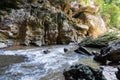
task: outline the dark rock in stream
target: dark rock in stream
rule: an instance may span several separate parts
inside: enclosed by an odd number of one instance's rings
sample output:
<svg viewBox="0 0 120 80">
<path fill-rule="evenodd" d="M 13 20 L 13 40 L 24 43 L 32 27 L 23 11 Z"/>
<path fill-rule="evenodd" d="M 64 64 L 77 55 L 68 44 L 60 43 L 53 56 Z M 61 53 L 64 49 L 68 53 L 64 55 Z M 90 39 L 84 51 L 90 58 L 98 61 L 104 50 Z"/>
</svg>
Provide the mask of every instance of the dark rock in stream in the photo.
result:
<svg viewBox="0 0 120 80">
<path fill-rule="evenodd" d="M 114 43 L 108 46 L 101 49 L 100 54 L 96 55 L 94 58 L 94 60 L 106 63 L 107 59 L 109 61 L 115 62 L 119 62 L 120 60 L 120 42 L 115 42 L 117 43 Z"/>
<path fill-rule="evenodd" d="M 119 79 L 117 80 L 120 80 L 120 67 L 119 65 L 118 70 L 116 73 L 116 77 Z"/>
<path fill-rule="evenodd" d="M 79 46 L 79 48 L 75 50 L 76 53 L 88 55 L 92 55 L 85 47 Z"/>
<path fill-rule="evenodd" d="M 48 50 L 44 50 L 43 53 L 46 54 L 50 53 L 50 51 Z"/>
<path fill-rule="evenodd" d="M 64 52 L 67 52 L 69 50 L 66 48 L 64 48 Z"/>
<path fill-rule="evenodd" d="M 67 70 L 63 73 L 65 77 L 65 80 L 106 80 L 102 73 L 102 71 L 98 69 L 94 69 L 88 66 L 82 64 L 78 64 L 80 65 L 71 66 L 69 70 Z"/>
</svg>

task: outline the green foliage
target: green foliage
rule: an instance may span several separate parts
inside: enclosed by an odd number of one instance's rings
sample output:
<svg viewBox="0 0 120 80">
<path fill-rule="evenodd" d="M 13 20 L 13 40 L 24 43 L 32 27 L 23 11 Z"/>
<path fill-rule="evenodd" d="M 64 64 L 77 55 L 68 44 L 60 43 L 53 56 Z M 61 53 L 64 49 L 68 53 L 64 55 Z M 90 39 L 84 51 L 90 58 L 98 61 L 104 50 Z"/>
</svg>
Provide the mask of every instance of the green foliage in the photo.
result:
<svg viewBox="0 0 120 80">
<path fill-rule="evenodd" d="M 115 26 L 113 27 L 119 27 L 120 25 L 120 0 L 94 0 L 101 6 L 100 13 L 104 18 L 106 18 L 110 20 L 111 21 L 107 24 L 109 27 L 113 26 L 111 27 Z"/>
<path fill-rule="evenodd" d="M 101 15 L 109 18 L 110 20 L 109 26 L 117 26 L 115 27 L 120 26 L 120 8 L 116 5 L 112 3 L 112 4 L 107 3 L 102 6 Z"/>
</svg>

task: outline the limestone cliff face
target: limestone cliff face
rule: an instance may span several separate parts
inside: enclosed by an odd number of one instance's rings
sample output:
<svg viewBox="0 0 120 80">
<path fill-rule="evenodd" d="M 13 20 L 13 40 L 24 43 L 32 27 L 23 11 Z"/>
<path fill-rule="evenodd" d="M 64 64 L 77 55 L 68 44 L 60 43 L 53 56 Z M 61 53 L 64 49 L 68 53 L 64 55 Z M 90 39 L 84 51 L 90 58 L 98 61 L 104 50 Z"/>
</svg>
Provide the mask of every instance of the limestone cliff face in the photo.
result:
<svg viewBox="0 0 120 80">
<path fill-rule="evenodd" d="M 81 4 L 79 4 L 71 5 L 71 1 L 69 0 L 67 0 L 67 2 L 63 0 L 52 0 L 54 1 L 48 0 L 23 0 L 21 5 L 21 0 L 18 0 L 18 2 L 16 2 L 17 5 L 13 6 L 10 13 L 7 12 L 7 10 L 1 10 L 0 13 L 1 14 L 0 17 L 0 42 L 8 45 L 19 45 L 21 44 L 30 45 L 32 44 L 40 46 L 42 45 L 61 44 L 67 44 L 71 41 L 78 42 L 84 37 L 88 35 L 95 37 L 102 34 L 106 31 L 105 25 L 101 17 L 98 13 L 98 6 L 93 5 L 95 4 L 91 4 L 91 6 L 87 7 L 81 6 Z M 18 7 L 18 3 L 19 1 L 20 6 Z M 13 8 L 15 7 L 20 8 L 19 9 Z M 0 7 L 2 3 L 3 2 L 0 2 Z M 76 8 L 77 5 L 77 10 Z"/>
</svg>

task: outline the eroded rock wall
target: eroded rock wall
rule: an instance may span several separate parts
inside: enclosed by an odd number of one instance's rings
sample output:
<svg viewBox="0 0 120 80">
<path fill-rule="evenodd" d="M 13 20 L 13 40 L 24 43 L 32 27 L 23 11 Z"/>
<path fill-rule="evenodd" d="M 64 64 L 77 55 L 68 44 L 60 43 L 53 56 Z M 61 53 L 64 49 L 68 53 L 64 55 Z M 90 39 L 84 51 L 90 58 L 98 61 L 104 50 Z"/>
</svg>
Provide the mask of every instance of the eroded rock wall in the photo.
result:
<svg viewBox="0 0 120 80">
<path fill-rule="evenodd" d="M 101 17 L 98 13 L 98 11 L 99 7 L 94 4 L 90 4 L 90 6 L 85 7 L 80 4 L 81 3 L 76 3 L 75 5 L 71 5 L 71 2 L 73 1 L 67 0 L 67 2 L 62 0 L 53 0 L 55 1 L 47 0 L 20 0 L 20 3 L 19 0 L 18 1 L 18 2 L 16 1 L 16 6 L 13 8 L 11 8 L 11 12 L 9 12 L 6 10 L 1 10 L 0 13 L 1 13 L 0 18 L 0 31 L 1 37 L 5 36 L 3 41 L 2 38 L 0 40 L 3 44 L 5 41 L 8 46 L 8 42 L 11 45 L 19 45 L 21 44 L 30 45 L 32 44 L 40 46 L 43 45 L 62 44 L 67 44 L 72 41 L 76 42 L 80 42 L 82 38 L 88 35 L 95 37 L 102 34 L 106 31 L 105 25 Z M 18 8 L 18 3 L 22 6 Z M 1 1 L 0 5 L 2 3 Z M 15 7 L 17 7 L 17 9 L 15 8 Z M 77 10 L 76 8 L 77 5 Z M 2 14 L 5 13 L 7 14 Z M 22 1 L 22 5 L 21 3 Z"/>
</svg>

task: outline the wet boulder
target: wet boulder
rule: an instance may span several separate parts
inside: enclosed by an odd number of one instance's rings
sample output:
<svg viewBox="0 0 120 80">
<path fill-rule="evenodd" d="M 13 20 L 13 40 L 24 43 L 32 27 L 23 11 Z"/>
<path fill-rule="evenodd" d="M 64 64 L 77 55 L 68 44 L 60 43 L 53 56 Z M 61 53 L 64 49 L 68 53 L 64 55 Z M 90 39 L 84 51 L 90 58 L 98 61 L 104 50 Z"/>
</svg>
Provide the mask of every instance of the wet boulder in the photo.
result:
<svg viewBox="0 0 120 80">
<path fill-rule="evenodd" d="M 88 66 L 81 64 L 73 66 L 71 66 L 70 69 L 67 70 L 63 72 L 65 73 L 63 73 L 65 77 L 65 80 L 106 80 L 102 73 L 102 71 L 98 69 L 94 69 Z"/>
<path fill-rule="evenodd" d="M 116 77 L 119 79 L 117 80 L 120 80 L 120 67 L 119 65 L 118 70 L 116 73 Z"/>
<path fill-rule="evenodd" d="M 100 52 L 101 53 L 97 55 L 93 58 L 98 61 L 106 63 L 104 62 L 108 61 L 106 60 L 114 62 L 119 62 L 120 60 L 120 42 L 116 42 L 112 44 L 107 46 L 107 47 L 102 48 Z"/>
<path fill-rule="evenodd" d="M 85 47 L 79 46 L 79 48 L 74 51 L 77 53 L 87 55 L 92 55 Z"/>
<path fill-rule="evenodd" d="M 68 52 L 68 49 L 66 48 L 64 48 L 64 52 Z"/>
<path fill-rule="evenodd" d="M 46 54 L 50 53 L 51 52 L 47 49 L 48 50 L 44 50 L 43 53 Z"/>
</svg>

